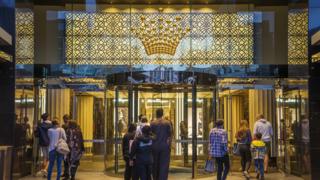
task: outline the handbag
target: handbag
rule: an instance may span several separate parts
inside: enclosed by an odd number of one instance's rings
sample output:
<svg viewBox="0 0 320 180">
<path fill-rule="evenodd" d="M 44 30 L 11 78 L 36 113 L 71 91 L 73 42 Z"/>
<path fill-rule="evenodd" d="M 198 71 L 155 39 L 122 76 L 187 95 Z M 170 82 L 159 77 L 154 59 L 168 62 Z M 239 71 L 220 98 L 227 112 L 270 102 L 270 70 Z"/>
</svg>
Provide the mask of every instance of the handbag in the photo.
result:
<svg viewBox="0 0 320 180">
<path fill-rule="evenodd" d="M 56 146 L 56 151 L 61 154 L 66 155 L 70 152 L 70 150 L 67 143 L 66 142 L 62 137 L 62 131 L 60 130 L 59 134 L 59 138 L 58 142 Z"/>
<path fill-rule="evenodd" d="M 214 172 L 214 168 L 215 164 L 214 163 L 214 159 L 207 159 L 205 163 L 205 168 L 203 169 L 207 172 L 212 173 Z"/>
<path fill-rule="evenodd" d="M 233 150 L 233 154 L 237 156 L 240 156 L 240 151 L 239 144 L 238 143 L 234 143 Z"/>
</svg>

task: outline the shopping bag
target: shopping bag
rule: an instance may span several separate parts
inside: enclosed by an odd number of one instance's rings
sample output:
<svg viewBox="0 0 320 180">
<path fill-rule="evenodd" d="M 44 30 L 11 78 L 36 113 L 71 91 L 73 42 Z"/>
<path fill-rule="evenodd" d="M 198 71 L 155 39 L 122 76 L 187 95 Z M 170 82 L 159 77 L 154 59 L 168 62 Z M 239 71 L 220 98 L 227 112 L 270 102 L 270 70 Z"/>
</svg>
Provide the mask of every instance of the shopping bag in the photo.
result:
<svg viewBox="0 0 320 180">
<path fill-rule="evenodd" d="M 240 152 L 239 145 L 238 143 L 234 143 L 233 150 L 233 154 L 237 156 L 240 156 Z"/>
<path fill-rule="evenodd" d="M 214 160 L 212 159 L 208 159 L 207 161 L 206 159 L 205 167 L 205 171 L 211 173 L 215 172 L 214 171 L 214 165 L 215 167 Z"/>
</svg>

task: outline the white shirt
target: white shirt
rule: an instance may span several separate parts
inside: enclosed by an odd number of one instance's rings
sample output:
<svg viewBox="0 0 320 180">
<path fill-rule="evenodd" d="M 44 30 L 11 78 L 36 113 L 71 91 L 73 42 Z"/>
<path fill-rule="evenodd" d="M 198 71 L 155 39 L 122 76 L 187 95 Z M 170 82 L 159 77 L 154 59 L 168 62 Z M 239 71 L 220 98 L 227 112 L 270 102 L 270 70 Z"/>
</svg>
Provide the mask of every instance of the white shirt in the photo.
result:
<svg viewBox="0 0 320 180">
<path fill-rule="evenodd" d="M 136 134 L 135 137 L 137 137 L 141 135 L 142 135 L 142 128 L 145 126 L 150 126 L 150 124 L 148 123 L 140 123 L 137 128 L 136 130 Z"/>
<path fill-rule="evenodd" d="M 264 119 L 261 119 L 257 121 L 256 120 L 256 124 L 255 122 L 253 133 L 254 131 L 254 135 L 258 133 L 261 133 L 262 135 L 262 141 L 266 142 L 270 142 L 272 140 L 273 132 L 272 126 L 271 123 Z"/>
<path fill-rule="evenodd" d="M 67 140 L 66 135 L 66 134 L 63 128 L 57 128 L 53 127 L 55 128 L 50 128 L 48 131 L 49 140 L 50 140 L 49 148 L 49 152 L 51 152 L 51 151 L 56 149 L 57 144 L 60 138 L 65 139 L 63 140 Z"/>
</svg>

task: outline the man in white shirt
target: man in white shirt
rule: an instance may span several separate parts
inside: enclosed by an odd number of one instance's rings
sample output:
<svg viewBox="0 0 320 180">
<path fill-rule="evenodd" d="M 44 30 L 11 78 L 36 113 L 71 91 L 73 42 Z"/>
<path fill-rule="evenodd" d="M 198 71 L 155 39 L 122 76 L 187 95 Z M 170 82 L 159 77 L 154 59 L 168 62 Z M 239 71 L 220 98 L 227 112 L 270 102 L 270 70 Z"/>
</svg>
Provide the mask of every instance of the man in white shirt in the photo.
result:
<svg viewBox="0 0 320 180">
<path fill-rule="evenodd" d="M 269 156 L 271 147 L 271 142 L 273 134 L 273 129 L 271 123 L 266 120 L 263 114 L 261 114 L 257 117 L 257 121 L 255 123 L 253 132 L 254 136 L 258 133 L 260 133 L 262 134 L 262 138 L 261 139 L 266 145 L 266 154 L 264 160 L 264 171 L 266 172 L 268 169 Z"/>
</svg>

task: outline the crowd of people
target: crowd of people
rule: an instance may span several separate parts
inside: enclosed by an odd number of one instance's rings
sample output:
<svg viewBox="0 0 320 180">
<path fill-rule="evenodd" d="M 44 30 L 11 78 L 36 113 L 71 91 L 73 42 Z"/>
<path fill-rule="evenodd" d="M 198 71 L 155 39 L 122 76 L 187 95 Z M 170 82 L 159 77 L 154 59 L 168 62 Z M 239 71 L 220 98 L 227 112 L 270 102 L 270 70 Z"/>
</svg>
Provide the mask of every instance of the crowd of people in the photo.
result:
<svg viewBox="0 0 320 180">
<path fill-rule="evenodd" d="M 139 115 L 139 124 L 128 124 L 127 133 L 123 136 L 122 143 L 122 151 L 125 163 L 125 169 L 124 180 L 167 180 L 169 171 L 171 144 L 173 132 L 172 122 L 164 117 L 163 109 L 156 109 L 156 118 L 149 123 L 145 115 Z M 76 121 L 72 120 L 69 115 L 63 115 L 63 126 L 59 125 L 59 118 L 54 117 L 51 122 L 49 114 L 45 113 L 41 117 L 42 122 L 38 124 L 35 130 L 35 135 L 39 140 L 39 144 L 43 157 L 42 170 L 39 172 L 49 180 L 51 179 L 54 164 L 57 163 L 57 180 L 63 177 L 64 180 L 74 180 L 82 156 L 84 152 L 84 142 L 81 130 Z M 233 150 L 233 154 L 241 156 L 241 168 L 244 178 L 248 179 L 251 178 L 249 171 L 253 160 L 257 179 L 264 179 L 265 173 L 268 172 L 268 164 L 273 133 L 273 129 L 271 123 L 265 119 L 264 115 L 260 114 L 257 118 L 252 133 L 247 120 L 241 120 L 239 128 L 235 135 L 237 143 Z M 228 143 L 228 134 L 224 127 L 224 120 L 218 119 L 209 134 L 209 150 L 208 157 L 216 162 L 217 180 L 226 180 L 229 172 L 230 166 Z M 58 148 L 62 141 L 67 145 L 67 153 L 63 152 Z M 303 120 L 306 130 L 308 120 Z M 64 165 L 64 174 L 62 175 L 62 161 Z"/>
<path fill-rule="evenodd" d="M 38 174 L 41 174 L 49 180 L 51 180 L 54 165 L 56 160 L 57 171 L 57 175 L 56 179 L 60 180 L 61 176 L 65 180 L 74 180 L 76 175 L 77 169 L 80 163 L 80 159 L 84 151 L 84 142 L 82 133 L 76 121 L 72 120 L 69 115 L 63 115 L 63 124 L 61 127 L 59 123 L 59 118 L 55 117 L 51 122 L 49 114 L 46 113 L 41 115 L 41 123 L 38 124 L 35 130 L 35 135 L 38 139 L 39 145 L 43 156 L 43 160 L 41 170 Z M 64 174 L 62 175 L 62 161 L 64 164 Z"/>
<path fill-rule="evenodd" d="M 141 179 L 142 180 L 167 180 L 168 176 L 170 159 L 170 154 L 172 135 L 172 124 L 167 118 L 163 118 L 163 109 L 156 109 L 156 119 L 149 123 L 146 117 L 142 115 L 139 116 L 140 121 L 138 125 L 132 124 L 129 125 L 128 131 L 125 135 L 122 142 L 123 148 L 123 156 L 126 164 L 124 180 L 130 180 L 132 179 L 137 180 Z"/>
<path fill-rule="evenodd" d="M 255 169 L 257 179 L 264 179 L 264 174 L 268 171 L 268 167 L 269 155 L 271 146 L 271 142 L 273 134 L 273 129 L 271 123 L 267 121 L 263 115 L 259 115 L 254 125 L 253 137 L 248 125 L 248 121 L 244 120 L 240 121 L 240 127 L 236 134 L 237 145 L 234 150 L 235 154 L 240 155 L 241 159 L 241 167 L 243 174 L 243 176 L 247 179 L 251 178 L 250 177 L 249 171 L 253 157 L 254 161 Z M 226 180 L 230 168 L 230 164 L 228 146 L 228 135 L 227 131 L 223 127 L 224 123 L 223 120 L 217 120 L 215 126 L 211 131 L 209 141 L 210 148 L 209 153 L 210 157 L 214 158 L 217 164 L 217 180 Z"/>
<path fill-rule="evenodd" d="M 156 120 L 153 120 L 149 125 L 147 118 L 142 115 L 139 117 L 140 121 L 138 125 L 132 124 L 129 125 L 128 130 L 123 139 L 122 145 L 123 149 L 123 155 L 126 165 L 124 179 L 127 180 L 167 180 L 170 160 L 170 149 L 172 130 L 172 125 L 169 120 L 163 118 L 163 109 L 156 109 Z M 253 133 L 251 133 L 248 125 L 248 121 L 244 120 L 240 121 L 240 127 L 236 134 L 237 145 L 236 147 L 241 158 L 241 167 L 244 178 L 249 179 L 250 177 L 249 171 L 252 159 L 254 159 L 255 170 L 257 179 L 264 179 L 264 175 L 268 168 L 268 164 L 270 149 L 270 144 L 273 134 L 272 124 L 266 120 L 263 115 L 259 115 L 255 123 Z M 228 145 L 228 134 L 224 127 L 224 120 L 217 120 L 214 128 L 210 131 L 209 144 L 209 157 L 215 160 L 217 175 L 217 180 L 226 180 L 230 167 L 230 163 Z"/>
</svg>

